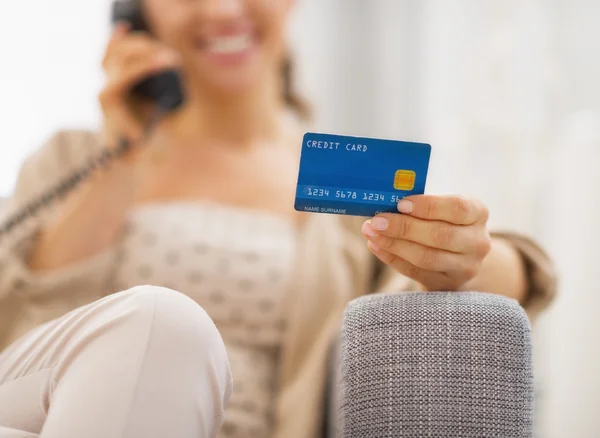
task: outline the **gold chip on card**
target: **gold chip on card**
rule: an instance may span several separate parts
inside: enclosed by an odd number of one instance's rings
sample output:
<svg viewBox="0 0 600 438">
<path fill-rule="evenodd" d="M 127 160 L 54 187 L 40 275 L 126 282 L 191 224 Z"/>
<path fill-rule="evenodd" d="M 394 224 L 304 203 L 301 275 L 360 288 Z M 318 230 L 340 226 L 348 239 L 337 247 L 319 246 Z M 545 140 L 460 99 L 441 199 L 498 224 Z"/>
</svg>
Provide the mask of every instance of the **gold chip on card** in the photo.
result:
<svg viewBox="0 0 600 438">
<path fill-rule="evenodd" d="M 394 181 L 394 188 L 397 190 L 406 191 L 410 191 L 414 189 L 416 178 L 416 173 L 411 170 L 397 170 L 395 174 Z"/>
</svg>

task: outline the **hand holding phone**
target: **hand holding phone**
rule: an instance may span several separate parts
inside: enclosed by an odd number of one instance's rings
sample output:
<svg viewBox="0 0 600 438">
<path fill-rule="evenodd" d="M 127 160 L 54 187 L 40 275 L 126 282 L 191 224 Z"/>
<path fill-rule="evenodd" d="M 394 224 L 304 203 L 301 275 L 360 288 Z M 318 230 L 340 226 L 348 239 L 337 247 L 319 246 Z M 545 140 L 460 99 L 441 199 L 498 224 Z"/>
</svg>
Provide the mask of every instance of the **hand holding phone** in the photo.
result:
<svg viewBox="0 0 600 438">
<path fill-rule="evenodd" d="M 133 94 L 145 100 L 150 101 L 163 112 L 167 112 L 175 110 L 182 105 L 184 98 L 183 89 L 179 74 L 177 69 L 169 69 L 148 76 L 135 85 L 132 89 Z M 114 24 L 125 22 L 129 24 L 130 31 L 137 33 L 145 33 L 151 35 L 152 31 L 147 19 L 142 0 L 114 0 L 112 7 L 112 15 L 111 19 Z"/>
<path fill-rule="evenodd" d="M 30 270 L 45 270 L 56 269 L 92 256 L 116 241 L 126 222 L 126 213 L 134 199 L 134 189 L 137 184 L 137 157 L 143 152 L 144 142 L 140 141 L 149 122 L 148 117 L 156 112 L 156 108 L 146 108 L 154 103 L 132 91 L 137 84 L 162 72 L 172 70 L 177 64 L 177 57 L 147 32 L 132 32 L 130 23 L 120 23 L 116 26 L 106 49 L 103 65 L 106 75 L 106 81 L 99 98 L 103 114 L 103 135 L 104 153 L 116 153 L 110 165 L 85 175 L 84 183 L 62 195 L 63 203 L 58 208 L 56 219 L 50 223 L 42 224 L 28 262 Z M 130 146 L 123 154 L 116 151 L 126 140 Z M 102 226 L 98 227 L 98 218 L 102 218 Z"/>
<path fill-rule="evenodd" d="M 116 25 L 112 36 L 106 50 L 103 62 L 103 66 L 106 76 L 105 86 L 101 92 L 99 98 L 104 117 L 104 135 L 106 144 L 116 144 L 122 136 L 132 143 L 139 141 L 142 136 L 149 112 L 147 107 L 152 106 L 155 102 L 146 96 L 132 92 L 134 88 L 148 78 L 176 68 L 178 64 L 178 58 L 176 54 L 146 32 L 131 32 L 131 23 L 121 22 Z"/>
<path fill-rule="evenodd" d="M 113 164 L 68 197 L 56 222 L 42 228 L 30 260 L 30 268 L 35 269 L 54 269 L 90 256 L 114 242 L 125 223 L 127 210 L 132 202 L 137 176 L 135 159 L 143 149 L 142 137 L 146 128 L 153 123 L 152 117 L 178 108 L 183 101 L 179 79 L 175 72 L 178 62 L 178 56 L 148 32 L 132 31 L 137 24 L 135 19 L 117 23 L 106 50 L 103 65 L 106 75 L 106 83 L 99 96 L 104 118 L 103 136 L 105 146 L 115 148 L 127 141 L 132 147 L 117 159 L 121 163 Z M 94 231 L 99 216 L 103 218 L 102 232 Z"/>
</svg>

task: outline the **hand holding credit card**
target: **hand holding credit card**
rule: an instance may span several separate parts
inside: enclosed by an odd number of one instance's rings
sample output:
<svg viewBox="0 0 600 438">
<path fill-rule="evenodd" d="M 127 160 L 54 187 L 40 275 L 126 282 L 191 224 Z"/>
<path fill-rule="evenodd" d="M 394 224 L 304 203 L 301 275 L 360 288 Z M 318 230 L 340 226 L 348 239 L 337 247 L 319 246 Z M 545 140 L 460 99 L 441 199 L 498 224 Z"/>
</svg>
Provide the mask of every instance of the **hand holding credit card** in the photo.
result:
<svg viewBox="0 0 600 438">
<path fill-rule="evenodd" d="M 295 209 L 299 211 L 370 217 L 382 213 L 398 213 L 397 205 L 405 196 L 424 194 L 430 158 L 431 148 L 429 144 L 318 133 L 306 133 L 303 140 L 295 202 Z"/>
<path fill-rule="evenodd" d="M 426 290 L 458 290 L 475 277 L 491 247 L 491 239 L 487 228 L 488 210 L 480 201 L 462 196 L 424 195 L 431 151 L 429 144 L 314 133 L 306 133 L 303 140 L 295 202 L 295 209 L 300 211 L 370 217 L 363 223 L 362 230 L 370 250 L 380 261 L 419 283 Z"/>
</svg>

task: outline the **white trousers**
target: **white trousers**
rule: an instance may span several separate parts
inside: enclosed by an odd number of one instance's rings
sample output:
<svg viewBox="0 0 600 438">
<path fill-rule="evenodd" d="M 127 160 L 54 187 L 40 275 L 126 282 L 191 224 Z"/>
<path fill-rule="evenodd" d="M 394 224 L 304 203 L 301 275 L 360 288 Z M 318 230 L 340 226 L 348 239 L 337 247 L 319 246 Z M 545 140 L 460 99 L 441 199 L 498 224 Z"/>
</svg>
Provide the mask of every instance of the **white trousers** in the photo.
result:
<svg viewBox="0 0 600 438">
<path fill-rule="evenodd" d="M 185 295 L 169 289 L 151 286 L 140 286 L 104 298 L 94 303 L 77 309 L 28 333 L 0 354 L 0 438 L 6 438 L 192 438 L 215 437 L 221 425 L 224 408 L 231 394 L 232 380 L 225 347 L 217 328 L 201 307 Z"/>
</svg>

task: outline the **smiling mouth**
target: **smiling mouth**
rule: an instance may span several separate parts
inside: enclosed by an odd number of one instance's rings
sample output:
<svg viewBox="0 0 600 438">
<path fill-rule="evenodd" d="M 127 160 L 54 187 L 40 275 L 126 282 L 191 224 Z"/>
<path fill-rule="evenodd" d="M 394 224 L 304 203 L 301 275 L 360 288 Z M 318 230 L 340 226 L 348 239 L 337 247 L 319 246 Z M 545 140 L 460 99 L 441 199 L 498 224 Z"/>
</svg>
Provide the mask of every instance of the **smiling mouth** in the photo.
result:
<svg viewBox="0 0 600 438">
<path fill-rule="evenodd" d="M 233 54 L 247 51 L 252 46 L 253 38 L 249 33 L 244 34 L 211 38 L 206 41 L 206 50 L 214 54 Z"/>
<path fill-rule="evenodd" d="M 249 53 L 255 46 L 257 42 L 257 35 L 252 32 L 245 32 L 228 35 L 224 35 L 200 38 L 196 42 L 196 47 L 209 56 L 225 57 L 238 56 L 242 56 Z"/>
</svg>

